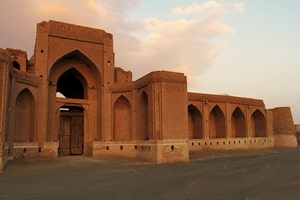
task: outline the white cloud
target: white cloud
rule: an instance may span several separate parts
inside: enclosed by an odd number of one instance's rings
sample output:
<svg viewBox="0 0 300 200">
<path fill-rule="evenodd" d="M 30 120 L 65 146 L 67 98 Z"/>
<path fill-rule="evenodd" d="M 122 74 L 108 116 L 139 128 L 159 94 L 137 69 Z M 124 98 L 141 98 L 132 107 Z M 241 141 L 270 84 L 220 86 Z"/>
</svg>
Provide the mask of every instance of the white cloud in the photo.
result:
<svg viewBox="0 0 300 200">
<path fill-rule="evenodd" d="M 242 13 L 243 11 L 244 13 L 245 7 L 245 3 L 241 2 L 233 2 L 232 5 L 234 9 Z"/>
<path fill-rule="evenodd" d="M 219 9 L 224 6 L 220 3 L 216 1 L 212 0 L 208 1 L 201 4 L 196 4 L 190 5 L 184 8 L 180 7 L 179 7 L 172 9 L 172 14 L 175 15 L 185 15 L 189 14 L 198 13 L 205 11 L 209 9 Z"/>
<path fill-rule="evenodd" d="M 7 0 L 1 5 L 0 12 L 0 17 L 5 18 L 9 18 L 11 20 L 2 20 L 1 27 L 6 27 L 1 33 L 0 47 L 7 47 L 20 48 L 27 51 L 31 54 L 34 44 L 36 23 L 50 19 L 88 26 L 106 30 L 114 35 L 114 44 L 116 56 L 116 64 L 126 70 L 131 70 L 135 78 L 139 77 L 154 70 L 173 70 L 186 73 L 186 74 L 193 84 L 194 77 L 198 75 L 206 69 L 217 63 L 220 55 L 227 51 L 229 45 L 224 41 L 218 42 L 213 38 L 219 38 L 225 35 L 232 34 L 234 30 L 222 22 L 223 17 L 226 13 L 227 7 L 222 4 L 212 0 L 199 5 L 193 5 L 182 8 L 173 9 L 173 13 L 178 15 L 181 13 L 182 15 L 202 12 L 201 17 L 197 16 L 193 18 L 176 17 L 174 20 L 166 21 L 156 18 L 131 21 L 126 20 L 126 14 L 138 4 L 138 0 L 117 1 L 95 0 L 78 0 L 75 5 L 74 0 L 43 0 L 37 1 L 33 0 L 29 0 L 25 3 L 14 0 Z M 10 11 L 15 8 L 14 12 Z"/>
</svg>

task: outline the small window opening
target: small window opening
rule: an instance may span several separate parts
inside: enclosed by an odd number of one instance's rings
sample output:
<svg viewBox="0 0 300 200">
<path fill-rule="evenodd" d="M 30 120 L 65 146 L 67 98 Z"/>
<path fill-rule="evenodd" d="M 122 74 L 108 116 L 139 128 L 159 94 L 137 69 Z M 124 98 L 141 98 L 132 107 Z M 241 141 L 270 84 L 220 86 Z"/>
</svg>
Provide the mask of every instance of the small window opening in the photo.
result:
<svg viewBox="0 0 300 200">
<path fill-rule="evenodd" d="M 171 149 L 173 152 L 174 148 L 174 145 L 171 145 Z"/>
<path fill-rule="evenodd" d="M 20 70 L 20 65 L 17 61 L 14 61 L 12 62 L 13 68 Z"/>
</svg>

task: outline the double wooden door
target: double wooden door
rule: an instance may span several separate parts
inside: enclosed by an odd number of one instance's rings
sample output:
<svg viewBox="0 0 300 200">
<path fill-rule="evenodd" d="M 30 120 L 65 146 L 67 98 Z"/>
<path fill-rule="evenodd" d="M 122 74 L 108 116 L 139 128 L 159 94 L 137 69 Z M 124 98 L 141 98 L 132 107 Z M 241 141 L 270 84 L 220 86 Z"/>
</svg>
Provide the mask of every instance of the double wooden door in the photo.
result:
<svg viewBox="0 0 300 200">
<path fill-rule="evenodd" d="M 79 155 L 83 154 L 83 113 L 81 112 L 61 112 L 60 121 L 59 145 L 59 155 Z"/>
</svg>

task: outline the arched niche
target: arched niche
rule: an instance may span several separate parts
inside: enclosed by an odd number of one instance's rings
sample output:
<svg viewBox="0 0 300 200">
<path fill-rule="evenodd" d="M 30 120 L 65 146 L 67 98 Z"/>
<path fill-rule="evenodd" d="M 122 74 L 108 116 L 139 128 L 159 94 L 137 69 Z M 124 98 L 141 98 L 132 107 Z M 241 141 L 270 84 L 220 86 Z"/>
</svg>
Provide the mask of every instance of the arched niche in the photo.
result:
<svg viewBox="0 0 300 200">
<path fill-rule="evenodd" d="M 209 117 L 209 138 L 225 138 L 226 136 L 225 118 L 224 114 L 218 105 L 216 105 L 211 111 Z"/>
<path fill-rule="evenodd" d="M 246 137 L 246 119 L 244 114 L 240 108 L 238 107 L 237 107 L 232 114 L 231 119 L 231 133 L 232 137 Z"/>
<path fill-rule="evenodd" d="M 149 113 L 148 109 L 149 109 L 148 101 L 148 97 L 145 91 L 143 91 L 142 94 L 141 93 L 138 103 L 139 101 L 138 118 L 137 129 L 138 131 L 137 136 L 138 134 L 137 139 L 143 140 L 147 140 L 150 139 L 149 136 Z"/>
<path fill-rule="evenodd" d="M 253 135 L 253 136 L 258 137 L 266 137 L 266 121 L 265 117 L 261 111 L 257 109 L 255 112 L 253 112 L 251 119 L 251 124 Z"/>
<path fill-rule="evenodd" d="M 68 98 L 82 99 L 86 99 L 87 97 L 87 82 L 86 80 L 80 72 L 74 68 L 71 68 L 62 74 L 59 78 L 57 82 L 56 91 L 56 96 L 58 96 L 57 94 L 59 93 L 65 97 Z"/>
<path fill-rule="evenodd" d="M 193 105 L 192 104 L 188 106 L 188 138 L 191 139 L 202 139 L 203 137 L 203 132 L 202 119 L 202 115 L 200 111 Z"/>
<path fill-rule="evenodd" d="M 35 120 L 36 122 L 35 115 L 36 111 L 34 98 L 31 92 L 26 88 L 19 93 L 16 98 L 15 113 L 15 127 L 14 138 L 14 142 L 34 142 L 35 140 Z"/>
<path fill-rule="evenodd" d="M 122 95 L 116 100 L 115 104 L 114 102 L 113 113 L 113 140 L 117 141 L 128 140 L 130 139 L 131 125 L 131 105 L 127 98 Z"/>
</svg>

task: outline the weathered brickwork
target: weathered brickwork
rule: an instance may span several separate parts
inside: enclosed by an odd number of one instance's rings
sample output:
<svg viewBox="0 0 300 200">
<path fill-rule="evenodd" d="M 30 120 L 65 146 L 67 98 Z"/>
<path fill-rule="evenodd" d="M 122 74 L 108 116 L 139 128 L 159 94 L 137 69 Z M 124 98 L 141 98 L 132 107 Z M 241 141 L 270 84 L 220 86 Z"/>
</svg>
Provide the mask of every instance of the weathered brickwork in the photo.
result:
<svg viewBox="0 0 300 200">
<path fill-rule="evenodd" d="M 278 108 L 267 110 L 262 100 L 221 95 L 213 95 L 187 92 L 187 77 L 181 73 L 162 71 L 151 72 L 135 81 L 132 80 L 132 73 L 114 65 L 113 35 L 102 30 L 54 21 L 37 23 L 37 30 L 34 55 L 28 60 L 26 52 L 16 49 L 0 49 L 0 170 L 8 160 L 32 157 L 54 157 L 66 155 L 88 155 L 94 157 L 111 157 L 140 158 L 156 163 L 189 162 L 189 152 L 207 149 L 231 149 L 270 148 L 276 146 L 295 146 L 295 130 L 292 120 L 291 112 L 286 108 Z"/>
</svg>

